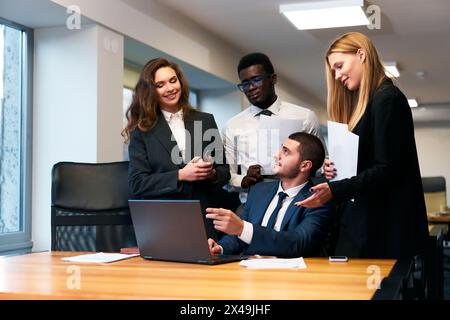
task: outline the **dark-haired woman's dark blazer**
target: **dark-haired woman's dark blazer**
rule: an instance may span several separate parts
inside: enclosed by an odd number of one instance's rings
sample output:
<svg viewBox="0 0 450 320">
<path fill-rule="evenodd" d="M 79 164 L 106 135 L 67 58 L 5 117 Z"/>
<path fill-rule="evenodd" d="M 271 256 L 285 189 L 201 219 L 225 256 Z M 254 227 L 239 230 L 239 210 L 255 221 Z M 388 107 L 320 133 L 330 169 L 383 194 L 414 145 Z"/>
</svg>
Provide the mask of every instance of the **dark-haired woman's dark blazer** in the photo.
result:
<svg viewBox="0 0 450 320">
<path fill-rule="evenodd" d="M 329 183 L 335 202 L 343 204 L 340 232 L 336 253 L 356 257 L 365 257 L 388 258 L 409 257 L 423 252 L 428 233 L 426 211 L 416 148 L 412 115 L 406 98 L 390 79 L 386 79 L 373 95 L 362 118 L 353 132 L 359 136 L 359 144 L 357 176 L 339 181 Z"/>
<path fill-rule="evenodd" d="M 217 206 L 215 194 L 219 189 L 227 183 L 230 178 L 229 168 L 225 160 L 223 145 L 213 115 L 194 110 L 184 118 L 185 129 L 190 133 L 190 139 L 186 133 L 186 153 L 190 154 L 189 161 L 196 156 L 202 156 L 206 150 L 214 146 L 213 155 L 215 159 L 214 167 L 217 173 L 217 179 L 213 181 L 206 180 L 193 182 L 183 181 L 178 181 L 178 171 L 184 167 L 188 161 L 179 163 L 171 159 L 182 159 L 176 141 L 171 140 L 172 132 L 162 113 L 158 111 L 156 125 L 147 132 L 143 132 L 138 129 L 134 130 L 131 134 L 129 149 L 130 164 L 129 169 L 129 185 L 130 191 L 134 198 L 145 199 L 199 199 L 203 209 L 209 206 Z M 215 235 L 210 220 L 206 220 L 210 236 Z"/>
</svg>

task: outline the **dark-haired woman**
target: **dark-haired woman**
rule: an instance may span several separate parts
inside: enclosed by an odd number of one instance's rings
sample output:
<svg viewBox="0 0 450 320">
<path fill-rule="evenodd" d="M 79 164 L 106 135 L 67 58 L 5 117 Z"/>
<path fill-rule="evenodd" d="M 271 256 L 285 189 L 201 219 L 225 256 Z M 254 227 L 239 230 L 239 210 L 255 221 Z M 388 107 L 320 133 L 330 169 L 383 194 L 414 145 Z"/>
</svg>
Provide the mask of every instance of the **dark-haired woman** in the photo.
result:
<svg viewBox="0 0 450 320">
<path fill-rule="evenodd" d="M 133 100 L 126 114 L 128 122 L 122 134 L 129 143 L 129 155 L 130 159 L 129 176 L 130 191 L 134 197 L 144 199 L 199 199 L 203 210 L 209 206 L 218 204 L 210 202 L 215 198 L 215 193 L 230 180 L 229 168 L 226 163 L 221 140 L 214 118 L 211 114 L 196 111 L 188 102 L 189 90 L 187 81 L 178 65 L 163 58 L 158 58 L 149 61 L 144 67 L 134 91 Z M 206 220 L 209 236 L 215 237 L 215 233 L 210 220 Z"/>
</svg>

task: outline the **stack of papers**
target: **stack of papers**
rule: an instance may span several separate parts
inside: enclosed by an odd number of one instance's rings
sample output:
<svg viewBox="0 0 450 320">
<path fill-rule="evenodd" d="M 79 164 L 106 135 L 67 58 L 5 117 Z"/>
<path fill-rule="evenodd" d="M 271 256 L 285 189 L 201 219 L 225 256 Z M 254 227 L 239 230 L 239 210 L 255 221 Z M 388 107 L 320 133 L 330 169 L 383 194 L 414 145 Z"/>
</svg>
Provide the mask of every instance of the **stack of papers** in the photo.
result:
<svg viewBox="0 0 450 320">
<path fill-rule="evenodd" d="M 283 259 L 277 258 L 263 258 L 249 259 L 241 261 L 239 265 L 247 267 L 247 269 L 306 269 L 307 267 L 302 257 L 298 258 Z"/>
<path fill-rule="evenodd" d="M 126 259 L 131 258 L 137 256 L 139 256 L 139 254 L 131 254 L 109 253 L 104 253 L 100 252 L 100 253 L 91 254 L 87 254 L 70 257 L 66 257 L 61 259 L 63 260 L 71 262 L 90 263 L 108 263 Z"/>
<path fill-rule="evenodd" d="M 349 125 L 335 122 L 328 121 L 328 146 L 329 158 L 334 164 L 334 166 L 337 170 L 337 176 L 332 181 L 340 180 L 356 176 L 357 170 L 358 155 L 359 137 L 355 134 L 347 130 Z"/>
</svg>

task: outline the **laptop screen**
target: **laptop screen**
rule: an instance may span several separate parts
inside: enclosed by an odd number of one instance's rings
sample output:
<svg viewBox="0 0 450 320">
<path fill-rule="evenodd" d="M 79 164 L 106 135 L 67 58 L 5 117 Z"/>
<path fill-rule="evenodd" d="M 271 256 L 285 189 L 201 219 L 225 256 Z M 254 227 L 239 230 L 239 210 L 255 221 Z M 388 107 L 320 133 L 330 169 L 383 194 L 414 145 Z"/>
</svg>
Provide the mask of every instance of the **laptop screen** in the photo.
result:
<svg viewBox="0 0 450 320">
<path fill-rule="evenodd" d="M 199 200 L 129 200 L 131 215 L 141 256 L 148 259 L 191 262 L 198 262 L 198 260 L 209 260 L 211 257 L 208 246 L 204 219 Z"/>
</svg>

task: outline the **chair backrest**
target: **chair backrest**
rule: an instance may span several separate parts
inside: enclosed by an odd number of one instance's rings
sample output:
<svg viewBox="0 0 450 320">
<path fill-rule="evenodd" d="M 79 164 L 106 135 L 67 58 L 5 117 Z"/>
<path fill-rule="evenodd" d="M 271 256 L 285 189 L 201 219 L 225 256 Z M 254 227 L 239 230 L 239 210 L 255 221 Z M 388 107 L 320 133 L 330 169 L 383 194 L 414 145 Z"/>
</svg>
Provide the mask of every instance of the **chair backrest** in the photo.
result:
<svg viewBox="0 0 450 320">
<path fill-rule="evenodd" d="M 109 163 L 88 163 L 60 162 L 54 165 L 52 172 L 51 226 L 52 232 L 52 250 L 61 251 L 94 251 L 117 252 L 122 248 L 136 246 L 136 241 L 128 206 L 128 161 Z"/>
<path fill-rule="evenodd" d="M 446 206 L 447 203 L 446 198 L 446 182 L 444 177 L 440 176 L 434 177 L 422 177 L 422 182 L 424 193 L 427 211 L 429 213 L 435 213 L 440 211 L 441 206 Z"/>
</svg>

